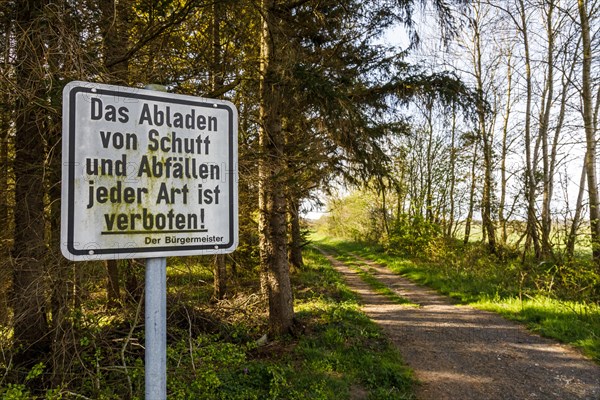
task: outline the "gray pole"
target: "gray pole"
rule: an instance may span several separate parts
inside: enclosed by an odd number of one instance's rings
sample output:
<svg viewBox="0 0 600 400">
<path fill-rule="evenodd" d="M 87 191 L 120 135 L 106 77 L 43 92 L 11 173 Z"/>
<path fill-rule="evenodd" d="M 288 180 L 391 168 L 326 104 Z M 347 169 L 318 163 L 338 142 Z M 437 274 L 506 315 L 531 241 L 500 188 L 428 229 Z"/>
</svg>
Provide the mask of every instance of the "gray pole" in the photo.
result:
<svg viewBox="0 0 600 400">
<path fill-rule="evenodd" d="M 145 281 L 145 400 L 166 400 L 166 288 L 166 258 L 150 258 L 146 260 Z"/>
<path fill-rule="evenodd" d="M 166 257 L 161 258 L 146 258 L 145 281 L 145 400 L 166 400 L 166 326 Z M 144 89 L 166 92 L 166 86 L 149 83 Z"/>
</svg>

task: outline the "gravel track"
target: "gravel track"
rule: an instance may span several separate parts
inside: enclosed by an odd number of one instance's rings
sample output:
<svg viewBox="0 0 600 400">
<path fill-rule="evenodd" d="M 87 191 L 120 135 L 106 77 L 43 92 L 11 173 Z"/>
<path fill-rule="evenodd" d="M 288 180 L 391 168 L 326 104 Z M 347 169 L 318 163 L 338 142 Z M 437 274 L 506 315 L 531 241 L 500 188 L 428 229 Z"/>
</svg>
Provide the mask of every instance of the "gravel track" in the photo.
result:
<svg viewBox="0 0 600 400">
<path fill-rule="evenodd" d="M 417 399 L 424 400 L 464 399 L 469 400 L 573 399 L 600 400 L 600 366 L 587 359 L 576 350 L 570 347 L 528 332 L 525 328 L 496 314 L 452 303 L 450 299 L 393 273 L 384 266 L 354 255 L 355 259 L 363 264 L 363 270 L 368 271 L 385 285 L 416 305 L 400 305 L 375 292 L 346 264 L 324 253 L 337 270 L 342 273 L 351 289 L 360 295 L 364 312 L 380 326 L 400 351 L 405 362 L 412 368 L 419 383 L 416 392 Z"/>
</svg>

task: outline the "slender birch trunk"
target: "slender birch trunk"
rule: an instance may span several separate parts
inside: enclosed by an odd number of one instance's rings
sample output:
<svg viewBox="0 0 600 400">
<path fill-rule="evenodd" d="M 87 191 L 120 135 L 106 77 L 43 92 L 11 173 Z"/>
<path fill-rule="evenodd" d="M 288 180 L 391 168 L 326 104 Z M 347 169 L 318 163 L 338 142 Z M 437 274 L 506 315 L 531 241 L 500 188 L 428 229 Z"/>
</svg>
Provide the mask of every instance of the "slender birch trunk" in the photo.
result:
<svg viewBox="0 0 600 400">
<path fill-rule="evenodd" d="M 475 141 L 473 147 L 473 151 L 471 167 L 471 182 L 469 196 L 469 204 L 468 213 L 465 222 L 465 232 L 463 241 L 465 245 L 469 242 L 471 230 L 471 226 L 473 217 L 475 201 L 475 194 L 477 182 L 476 175 L 477 158 L 478 148 L 478 141 Z"/>
<path fill-rule="evenodd" d="M 527 220 L 526 224 L 527 238 L 526 243 L 532 243 L 534 248 L 535 257 L 539 260 L 541 253 L 539 238 L 537 228 L 537 219 L 535 207 L 536 193 L 536 180 L 534 172 L 534 159 L 532 149 L 531 119 L 532 105 L 532 86 L 531 61 L 529 45 L 529 37 L 525 5 L 523 0 L 519 0 L 520 12 L 521 33 L 523 37 L 526 87 L 525 126 L 525 154 L 526 158 L 525 185 L 525 190 L 527 205 Z M 524 252 L 527 252 L 529 246 L 526 244 Z"/>
<path fill-rule="evenodd" d="M 586 146 L 587 150 L 585 160 L 589 199 L 589 212 L 593 259 L 600 272 L 600 206 L 596 170 L 596 143 L 593 118 L 592 81 L 591 73 L 592 53 L 592 45 L 590 35 L 590 30 L 587 0 L 578 0 L 578 5 L 581 27 L 583 55 L 582 76 L 582 92 L 583 118 L 586 140 Z"/>
<path fill-rule="evenodd" d="M 484 176 L 482 196 L 482 224 L 483 236 L 487 238 L 488 246 L 491 253 L 496 253 L 496 235 L 494 222 L 492 218 L 492 193 L 494 186 L 493 163 L 493 152 L 492 148 L 493 144 L 492 129 L 488 130 L 485 103 L 483 81 L 481 33 L 479 25 L 478 15 L 472 21 L 474 32 L 474 59 L 475 75 L 478 94 L 476 107 L 477 111 L 479 130 L 481 138 L 484 164 Z"/>
</svg>

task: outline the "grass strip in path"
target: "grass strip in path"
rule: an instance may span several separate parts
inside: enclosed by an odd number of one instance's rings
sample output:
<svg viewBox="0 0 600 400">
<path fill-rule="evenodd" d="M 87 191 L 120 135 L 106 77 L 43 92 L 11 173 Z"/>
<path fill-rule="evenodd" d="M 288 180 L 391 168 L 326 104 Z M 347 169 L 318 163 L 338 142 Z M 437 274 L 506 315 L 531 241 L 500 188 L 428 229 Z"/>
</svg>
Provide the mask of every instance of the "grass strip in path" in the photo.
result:
<svg viewBox="0 0 600 400">
<path fill-rule="evenodd" d="M 358 260 L 351 253 L 349 259 L 353 260 L 344 262 L 357 273 L 362 280 L 366 283 L 377 293 L 384 296 L 390 300 L 398 304 L 417 306 L 417 305 L 406 298 L 398 294 L 398 292 L 389 287 L 374 275 L 374 268 L 366 266 L 365 263 Z"/>
</svg>

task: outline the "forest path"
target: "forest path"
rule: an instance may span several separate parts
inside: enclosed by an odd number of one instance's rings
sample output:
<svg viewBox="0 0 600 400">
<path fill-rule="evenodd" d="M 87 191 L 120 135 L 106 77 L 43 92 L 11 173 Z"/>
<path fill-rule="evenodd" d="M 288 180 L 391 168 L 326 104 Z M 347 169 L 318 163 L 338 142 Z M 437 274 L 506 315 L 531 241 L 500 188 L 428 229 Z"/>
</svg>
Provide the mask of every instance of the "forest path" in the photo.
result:
<svg viewBox="0 0 600 400">
<path fill-rule="evenodd" d="M 352 255 L 359 264 L 339 262 L 330 254 L 323 252 L 336 269 L 343 274 L 350 288 L 361 296 L 363 311 L 382 328 L 401 353 L 405 362 L 412 368 L 419 383 L 416 392 L 417 400 L 467 399 L 472 400 L 573 399 L 600 400 L 600 367 L 573 349 L 529 332 L 523 327 L 496 314 L 464 306 L 452 304 L 448 298 L 395 274 L 380 264 Z M 356 268 L 366 271 L 397 294 L 417 305 L 402 305 L 374 292 L 357 274 Z"/>
</svg>

